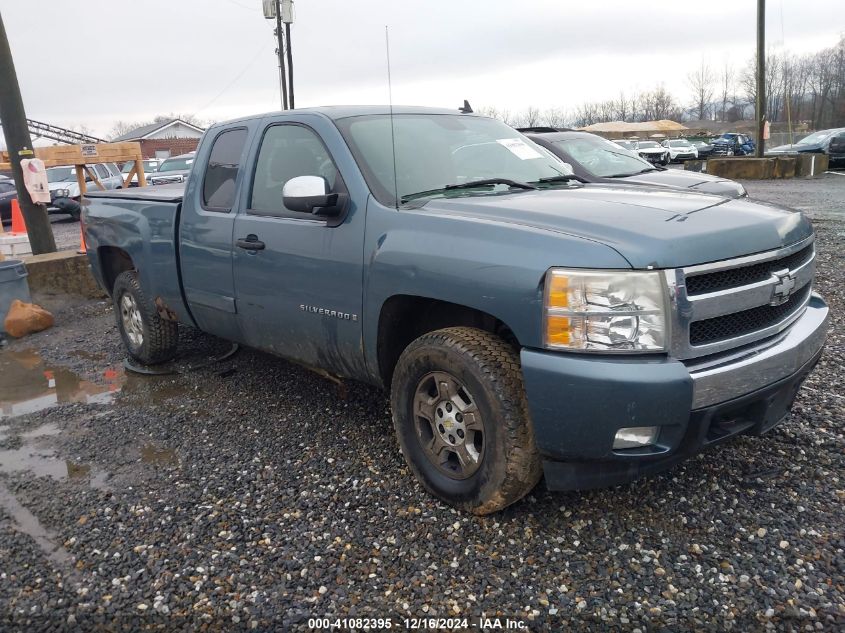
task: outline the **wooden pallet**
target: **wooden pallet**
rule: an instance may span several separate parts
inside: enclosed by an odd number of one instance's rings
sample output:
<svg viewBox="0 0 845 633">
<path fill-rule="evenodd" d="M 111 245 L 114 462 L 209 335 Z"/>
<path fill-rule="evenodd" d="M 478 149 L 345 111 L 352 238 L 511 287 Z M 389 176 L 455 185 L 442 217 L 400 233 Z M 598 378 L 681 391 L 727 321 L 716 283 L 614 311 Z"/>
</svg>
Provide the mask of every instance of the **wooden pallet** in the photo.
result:
<svg viewBox="0 0 845 633">
<path fill-rule="evenodd" d="M 87 191 L 85 174 L 87 174 L 99 189 L 105 189 L 94 171 L 89 165 L 100 163 L 119 163 L 134 161 L 134 166 L 124 179 L 124 187 L 129 187 L 132 177 L 137 174 L 139 187 L 147 185 L 143 169 L 143 159 L 139 142 L 110 143 L 71 145 L 59 145 L 34 149 L 34 156 L 44 161 L 46 167 L 65 166 L 75 166 L 77 178 L 81 194 Z M 0 154 L 0 170 L 11 170 L 9 153 L 3 150 Z"/>
</svg>

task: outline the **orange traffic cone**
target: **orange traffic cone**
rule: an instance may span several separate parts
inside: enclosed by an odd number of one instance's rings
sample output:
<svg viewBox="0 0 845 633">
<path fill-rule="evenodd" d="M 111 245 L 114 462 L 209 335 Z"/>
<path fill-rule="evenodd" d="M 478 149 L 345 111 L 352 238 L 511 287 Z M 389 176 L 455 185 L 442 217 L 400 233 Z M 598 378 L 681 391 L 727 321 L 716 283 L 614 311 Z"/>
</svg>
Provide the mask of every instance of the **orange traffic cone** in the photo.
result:
<svg viewBox="0 0 845 633">
<path fill-rule="evenodd" d="M 11 233 L 14 234 L 27 233 L 26 226 L 21 211 L 19 203 L 17 199 L 13 199 L 11 203 L 12 207 L 12 222 Z"/>
<path fill-rule="evenodd" d="M 87 254 L 87 248 L 84 231 L 82 224 L 80 222 L 80 247 L 77 253 L 80 254 Z"/>
</svg>

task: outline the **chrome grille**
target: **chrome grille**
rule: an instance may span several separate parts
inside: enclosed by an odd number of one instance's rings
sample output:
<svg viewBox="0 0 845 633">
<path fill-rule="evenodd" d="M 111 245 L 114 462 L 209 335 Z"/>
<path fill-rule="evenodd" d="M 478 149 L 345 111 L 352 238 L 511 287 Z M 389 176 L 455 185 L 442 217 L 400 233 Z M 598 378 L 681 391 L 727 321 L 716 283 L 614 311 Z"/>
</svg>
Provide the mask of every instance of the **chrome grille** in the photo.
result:
<svg viewBox="0 0 845 633">
<path fill-rule="evenodd" d="M 718 317 L 697 321 L 691 323 L 689 336 L 691 345 L 696 346 L 721 341 L 765 329 L 780 322 L 806 303 L 811 290 L 811 284 L 807 284 L 796 293 L 791 296 L 787 302 L 776 306 L 766 305 Z"/>
<path fill-rule="evenodd" d="M 815 270 L 815 256 L 813 236 L 803 241 L 777 250 L 750 256 L 680 269 L 665 271 L 669 288 L 671 311 L 670 352 L 676 359 L 694 359 L 722 352 L 767 338 L 784 330 L 803 312 L 810 298 Z"/>
<path fill-rule="evenodd" d="M 775 272 L 784 269 L 794 269 L 813 257 L 813 244 L 810 245 L 791 255 L 778 259 L 735 268 L 686 277 L 687 295 L 692 296 L 729 288 L 737 287 L 766 280 Z"/>
</svg>

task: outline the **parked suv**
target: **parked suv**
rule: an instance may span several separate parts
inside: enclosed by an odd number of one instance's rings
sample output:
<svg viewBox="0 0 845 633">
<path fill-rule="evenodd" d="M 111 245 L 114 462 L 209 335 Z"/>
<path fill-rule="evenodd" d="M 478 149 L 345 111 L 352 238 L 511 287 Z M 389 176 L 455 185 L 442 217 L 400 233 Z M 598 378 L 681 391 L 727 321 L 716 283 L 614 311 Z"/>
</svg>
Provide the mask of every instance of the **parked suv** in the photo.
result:
<svg viewBox="0 0 845 633">
<path fill-rule="evenodd" d="M 755 145 L 753 140 L 745 134 L 735 133 L 726 133 L 712 140 L 713 151 L 712 156 L 744 156 L 753 154 L 755 150 Z"/>
<path fill-rule="evenodd" d="M 17 197 L 16 187 L 13 180 L 0 175 L 0 221 L 5 222 L 11 221 L 11 201 Z"/>
<path fill-rule="evenodd" d="M 667 165 L 670 161 L 670 151 L 655 141 L 637 141 L 637 153 L 643 158 L 654 164 Z"/>
<path fill-rule="evenodd" d="M 195 152 L 184 154 L 166 159 L 159 165 L 156 173 L 150 176 L 148 182 L 153 185 L 157 185 L 179 183 L 185 182 L 193 164 Z"/>
<path fill-rule="evenodd" d="M 698 149 L 686 139 L 672 139 L 663 141 L 662 145 L 669 150 L 670 162 L 680 162 L 684 160 L 698 158 Z"/>
</svg>

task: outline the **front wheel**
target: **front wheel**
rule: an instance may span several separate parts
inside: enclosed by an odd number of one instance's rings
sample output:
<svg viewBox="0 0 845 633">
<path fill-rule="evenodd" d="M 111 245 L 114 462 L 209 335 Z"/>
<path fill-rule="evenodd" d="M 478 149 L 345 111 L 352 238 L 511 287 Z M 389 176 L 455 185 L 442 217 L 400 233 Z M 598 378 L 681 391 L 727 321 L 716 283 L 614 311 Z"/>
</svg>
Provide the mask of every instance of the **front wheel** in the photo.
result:
<svg viewBox="0 0 845 633">
<path fill-rule="evenodd" d="M 125 346 L 132 357 L 144 364 L 155 364 L 170 360 L 175 355 L 178 341 L 178 328 L 177 323 L 160 318 L 155 306 L 144 294 L 135 271 L 125 271 L 116 278 L 112 295 L 118 328 Z"/>
<path fill-rule="evenodd" d="M 537 484 L 541 475 L 541 466 L 529 417 L 518 354 L 499 337 L 475 328 L 453 327 L 428 333 L 415 340 L 403 352 L 396 366 L 391 387 L 391 400 L 395 430 L 405 459 L 416 477 L 428 491 L 451 505 L 481 515 L 498 511 L 523 497 Z"/>
</svg>

